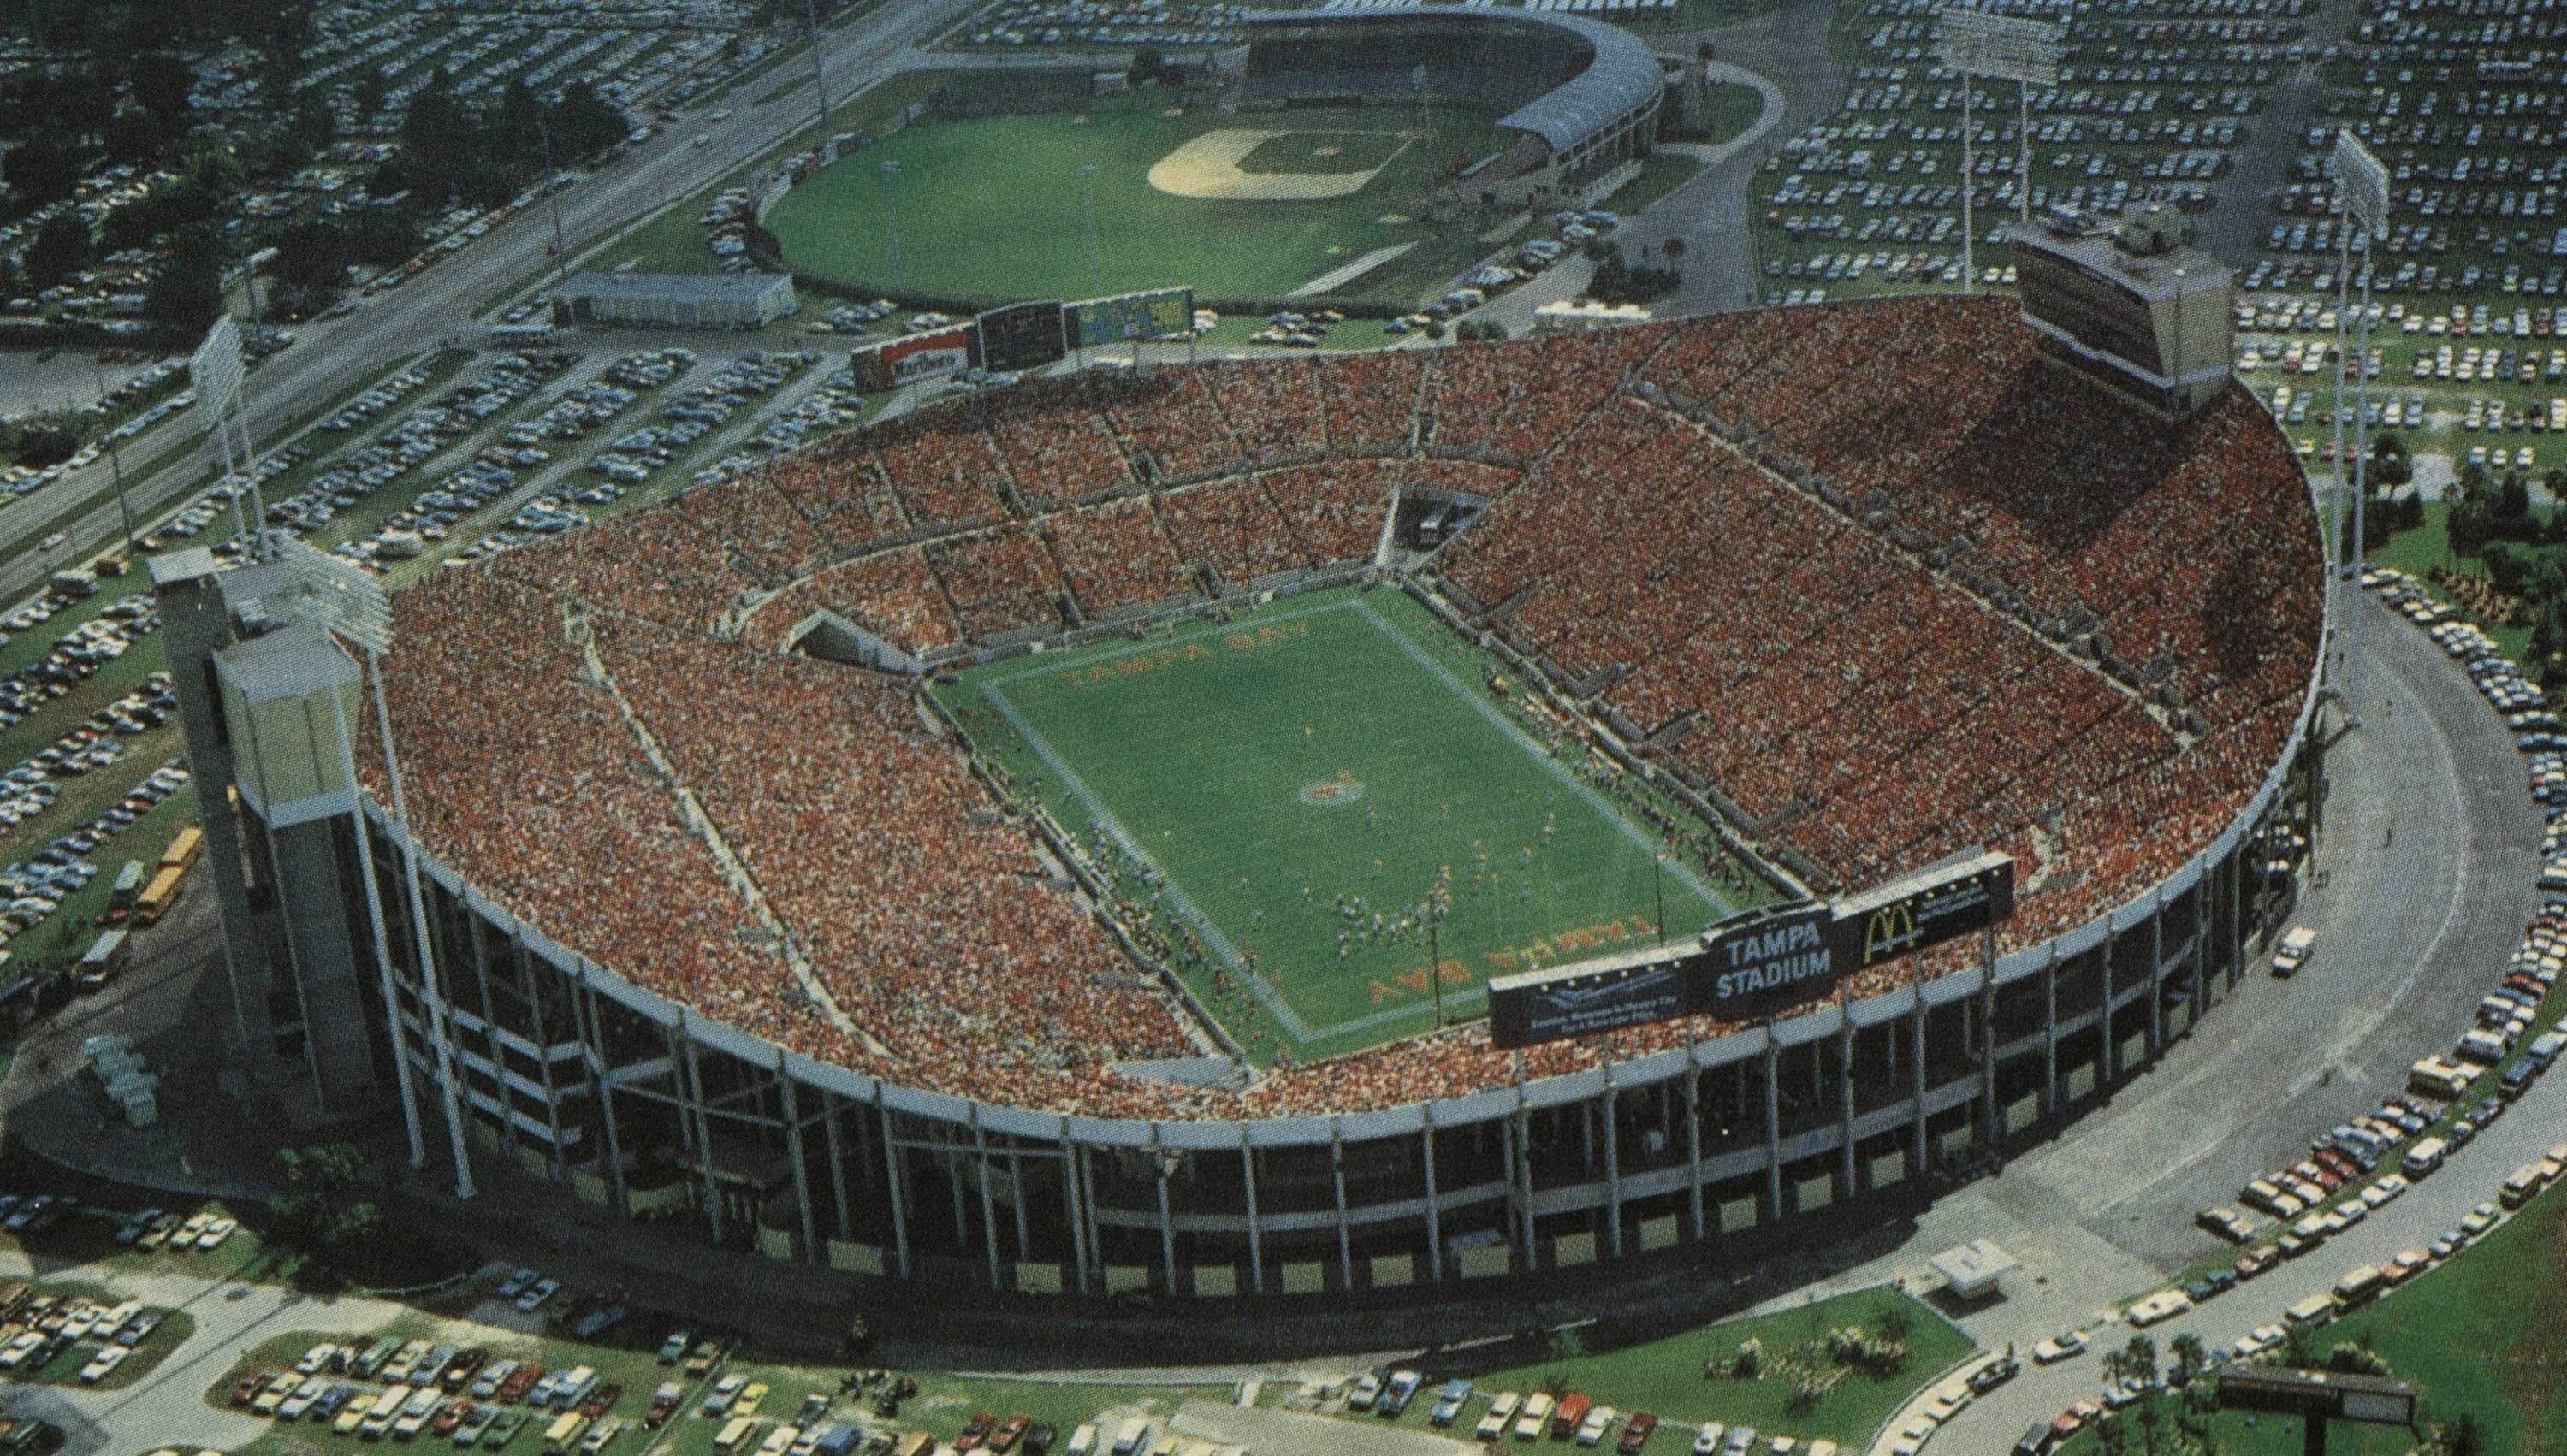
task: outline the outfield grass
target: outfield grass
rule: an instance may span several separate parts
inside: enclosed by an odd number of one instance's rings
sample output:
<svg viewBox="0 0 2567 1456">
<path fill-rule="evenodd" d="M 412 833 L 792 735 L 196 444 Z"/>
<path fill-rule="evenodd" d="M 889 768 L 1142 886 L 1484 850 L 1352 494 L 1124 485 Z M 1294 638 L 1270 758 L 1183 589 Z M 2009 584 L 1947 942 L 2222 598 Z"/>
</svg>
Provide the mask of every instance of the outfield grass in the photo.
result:
<svg viewBox="0 0 2567 1456">
<path fill-rule="evenodd" d="M 1426 146 L 1410 146 L 1364 187 L 1347 197 L 1306 203 L 1180 198 L 1154 190 L 1147 178 L 1152 165 L 1196 136 L 1242 123 L 1210 108 L 1167 117 L 1146 97 L 1103 102 L 1080 116 L 1014 116 L 925 123 L 848 155 L 795 188 L 772 209 L 766 222 L 795 264 L 853 284 L 882 288 L 892 281 L 890 224 L 880 163 L 900 164 L 896 191 L 901 284 L 913 289 L 966 294 L 1073 298 L 1092 294 L 1078 167 L 1095 165 L 1093 196 L 1103 282 L 1108 292 L 1186 283 L 1205 296 L 1281 296 L 1372 249 L 1424 238 L 1418 251 L 1468 262 L 1472 224 L 1382 220 L 1416 213 L 1431 162 Z M 1436 150 L 1446 159 L 1487 150 L 1497 138 L 1488 120 L 1457 110 L 1438 110 Z M 1405 113 L 1345 109 L 1292 114 L 1297 132 L 1381 132 L 1411 125 Z"/>
<path fill-rule="evenodd" d="M 1222 624 L 1190 621 L 1149 637 L 968 671 L 944 697 L 971 730 L 1073 835 L 1111 835 L 1099 857 L 1125 867 L 1127 892 L 1190 927 L 1234 976 L 1253 968 L 1258 994 L 1217 992 L 1208 999 L 1254 1055 L 1281 1043 L 1299 1058 L 1336 1053 L 1428 1028 L 1439 988 L 1448 1019 L 1479 1012 L 1489 976 L 1597 955 L 1655 938 L 1661 893 L 1668 935 L 1686 935 L 1736 908 L 1683 865 L 1658 866 L 1655 835 L 1582 774 L 1583 748 L 1559 758 L 1522 730 L 1482 684 L 1488 669 L 1403 592 L 1342 589 L 1295 598 Z M 1372 934 L 1371 912 L 1390 918 L 1425 901 L 1441 879 L 1451 908 L 1436 933 Z M 1365 902 L 1350 922 L 1339 897 Z"/>
</svg>

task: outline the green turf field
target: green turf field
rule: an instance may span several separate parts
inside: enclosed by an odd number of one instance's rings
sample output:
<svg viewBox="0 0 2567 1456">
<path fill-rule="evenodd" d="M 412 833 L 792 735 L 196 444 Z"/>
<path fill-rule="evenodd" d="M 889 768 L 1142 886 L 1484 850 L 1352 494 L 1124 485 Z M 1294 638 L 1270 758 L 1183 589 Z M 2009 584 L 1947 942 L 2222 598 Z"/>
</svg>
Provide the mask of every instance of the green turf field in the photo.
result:
<svg viewBox="0 0 2567 1456">
<path fill-rule="evenodd" d="M 1589 774 L 1582 744 L 1551 752 L 1485 687 L 1487 665 L 1401 591 L 1341 589 L 1288 599 L 1227 623 L 1187 620 L 1147 638 L 988 665 L 965 673 L 943 696 L 969 729 L 1063 826 L 1123 870 L 1127 894 L 1188 925 L 1227 971 L 1218 994 L 1204 975 L 1205 999 L 1260 1060 L 1283 1048 L 1303 1061 L 1427 1029 L 1439 988 L 1448 1020 L 1479 1014 L 1490 975 L 1589 957 L 1655 938 L 1661 893 L 1668 937 L 1683 936 L 1732 912 L 1732 897 L 1673 856 L 1660 868 L 1655 834 Z M 1449 908 L 1434 933 L 1396 930 L 1398 914 L 1425 904 L 1441 883 Z"/>
<path fill-rule="evenodd" d="M 1362 171 L 1390 162 L 1412 140 L 1399 132 L 1325 132 L 1295 131 L 1264 141 L 1238 162 L 1241 170 L 1249 172 L 1294 173 L 1336 173 Z"/>
<path fill-rule="evenodd" d="M 1156 191 L 1147 178 L 1152 166 L 1185 143 L 1209 131 L 1282 125 L 1201 108 L 1168 118 L 1160 96 L 1100 100 L 1088 113 L 928 121 L 849 154 L 788 192 L 765 219 L 789 261 L 825 276 L 880 287 L 892 282 L 891 229 L 880 162 L 900 163 L 895 192 L 902 284 L 914 289 L 993 296 L 1081 298 L 1094 295 L 1077 169 L 1092 164 L 1099 269 L 1105 292 L 1189 284 L 1205 297 L 1284 295 L 1374 249 L 1414 242 L 1410 257 L 1451 271 L 1472 261 L 1474 224 L 1409 222 L 1424 194 L 1430 149 L 1388 139 L 1317 135 L 1392 133 L 1416 129 L 1418 118 L 1381 109 L 1291 112 L 1292 139 L 1302 152 L 1336 144 L 1339 157 L 1310 159 L 1309 171 L 1340 171 L 1397 149 L 1379 175 L 1348 197 L 1314 201 L 1254 201 L 1179 197 Z M 1492 149 L 1498 136 L 1488 120 L 1453 107 L 1435 113 L 1436 153 L 1447 160 Z M 1261 170 L 1279 165 L 1271 148 L 1250 161 Z"/>
</svg>

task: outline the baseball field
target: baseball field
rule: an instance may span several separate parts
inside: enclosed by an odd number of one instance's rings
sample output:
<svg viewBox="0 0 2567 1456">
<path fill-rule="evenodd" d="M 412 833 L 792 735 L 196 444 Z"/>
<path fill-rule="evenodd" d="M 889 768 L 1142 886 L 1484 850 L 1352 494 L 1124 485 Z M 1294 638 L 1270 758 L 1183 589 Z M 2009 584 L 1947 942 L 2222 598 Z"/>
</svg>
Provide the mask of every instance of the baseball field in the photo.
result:
<svg viewBox="0 0 2567 1456">
<path fill-rule="evenodd" d="M 1439 998 L 1447 1021 L 1481 1013 L 1490 976 L 1602 954 L 1694 931 L 1733 912 L 1742 897 L 1673 857 L 1573 736 L 1547 741 L 1488 687 L 1490 664 L 1401 591 L 1344 589 L 1294 597 L 1225 622 L 1187 621 L 1136 640 L 1007 660 L 968 671 L 941 693 L 979 744 L 1122 882 L 1177 944 L 1200 947 L 1195 989 L 1256 1059 L 1312 1059 L 1431 1027 Z"/>
<path fill-rule="evenodd" d="M 1484 153 L 1498 137 L 1488 119 L 1455 108 L 1436 111 L 1431 151 L 1416 112 L 1344 108 L 1234 116 L 1206 106 L 1170 115 L 1159 98 L 1101 98 L 1086 112 L 929 120 L 846 155 L 784 196 L 765 221 L 794 265 L 849 282 L 957 293 L 1016 297 L 1084 297 L 1104 293 L 1188 283 L 1202 296 L 1283 296 L 1373 251 L 1410 244 L 1401 266 L 1462 267 L 1471 257 L 1472 225 L 1415 221 L 1435 160 Z M 1092 274 L 1079 168 L 1092 166 L 1097 257 Z M 898 165 L 888 187 L 883 163 Z"/>
</svg>

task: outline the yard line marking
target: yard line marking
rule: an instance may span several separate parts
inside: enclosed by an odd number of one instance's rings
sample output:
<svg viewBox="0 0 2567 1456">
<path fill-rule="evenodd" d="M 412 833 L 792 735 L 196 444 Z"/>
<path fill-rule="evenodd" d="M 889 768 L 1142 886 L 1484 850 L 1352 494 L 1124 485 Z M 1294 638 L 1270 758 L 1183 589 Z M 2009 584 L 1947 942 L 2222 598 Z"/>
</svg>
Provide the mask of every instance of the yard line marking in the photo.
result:
<svg viewBox="0 0 2567 1456">
<path fill-rule="evenodd" d="M 1057 659 L 982 682 L 981 691 L 1073 796 L 1133 859 L 1155 873 L 1177 911 L 1295 1042 L 1362 1031 L 1419 1015 L 1424 1007 L 1397 1005 L 1313 1028 L 1261 972 L 1246 967 L 1225 933 L 1183 889 L 1178 879 L 1104 803 L 1004 693 L 1005 687 L 1129 653 L 1229 636 L 1242 630 L 1241 623 L 1215 623 L 1199 629 L 1121 646 L 1114 651 L 1058 654 Z M 1660 845 L 1508 716 L 1469 687 L 1452 670 L 1359 599 L 1339 599 L 1286 610 L 1269 609 L 1256 613 L 1258 624 L 1318 618 L 1333 613 L 1355 613 L 1545 769 L 1644 854 L 1657 855 Z M 1730 905 L 1679 859 L 1669 859 L 1667 872 L 1700 901 L 1718 911 Z M 1482 982 L 1446 993 L 1448 1006 L 1485 1009 L 1486 985 Z"/>
</svg>

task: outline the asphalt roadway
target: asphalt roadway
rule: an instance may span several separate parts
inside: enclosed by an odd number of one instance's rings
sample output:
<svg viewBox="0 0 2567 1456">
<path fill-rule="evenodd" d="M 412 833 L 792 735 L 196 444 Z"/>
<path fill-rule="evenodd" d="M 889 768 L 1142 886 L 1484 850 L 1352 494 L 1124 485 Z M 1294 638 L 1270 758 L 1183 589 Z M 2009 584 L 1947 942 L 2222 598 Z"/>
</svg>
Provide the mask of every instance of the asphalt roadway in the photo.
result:
<svg viewBox="0 0 2567 1456">
<path fill-rule="evenodd" d="M 2289 982 L 2255 971 L 2152 1068 L 2061 1136 L 1932 1208 L 1900 1251 L 1831 1282 L 1837 1288 L 1919 1274 L 1931 1255 L 1971 1237 L 1992 1237 L 2025 1262 L 1999 1301 L 1958 1317 L 1988 1347 L 2029 1346 L 2069 1328 L 2095 1326 L 2108 1312 L 2228 1248 L 2190 1225 L 2200 1208 L 2234 1201 L 2243 1183 L 2306 1155 L 2307 1140 L 2401 1087 L 2410 1061 L 2448 1048 L 2504 966 L 2537 902 L 2541 817 L 2526 793 L 2522 761 L 2497 718 L 2429 639 L 2365 598 L 2354 692 L 2362 722 L 2330 751 L 2332 787 L 2310 887 L 2294 920 L 2319 932 L 2311 963 Z M 2550 1078 L 2436 1173 L 2345 1235 L 2196 1311 L 2148 1330 L 2159 1345 L 2188 1330 L 2217 1350 L 2360 1265 L 2432 1241 L 2493 1192 L 2506 1173 L 2559 1140 L 2567 1079 Z M 1969 1453 L 2002 1451 L 2029 1425 L 2100 1389 L 2093 1356 L 2025 1374 L 1964 1412 L 1928 1449 Z M 2118 1346 L 2131 1330 L 2108 1326 L 2096 1342 Z"/>
</svg>

